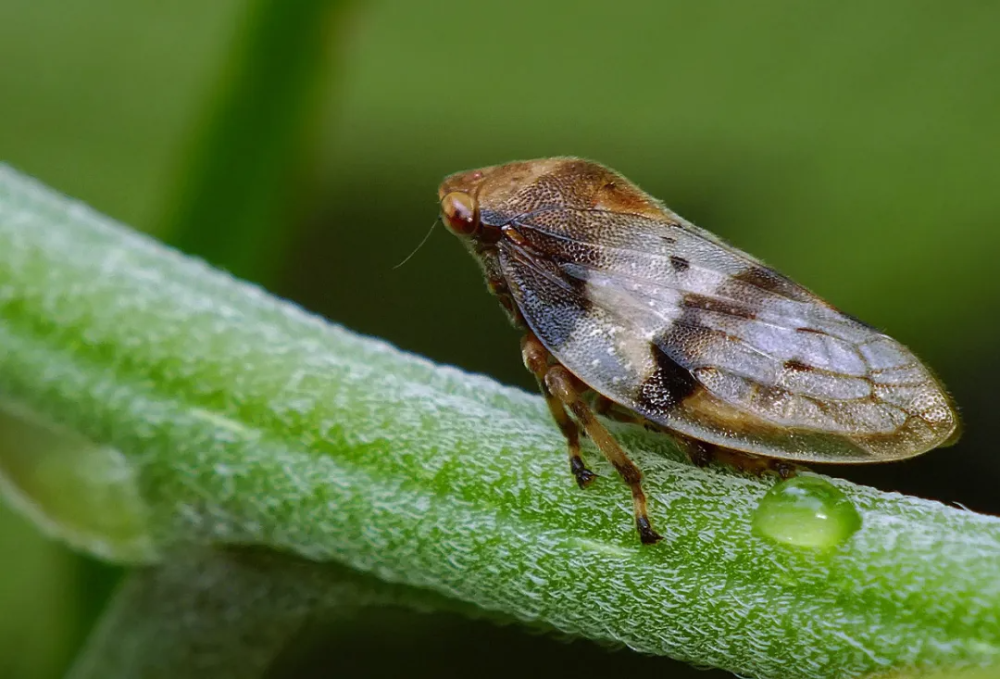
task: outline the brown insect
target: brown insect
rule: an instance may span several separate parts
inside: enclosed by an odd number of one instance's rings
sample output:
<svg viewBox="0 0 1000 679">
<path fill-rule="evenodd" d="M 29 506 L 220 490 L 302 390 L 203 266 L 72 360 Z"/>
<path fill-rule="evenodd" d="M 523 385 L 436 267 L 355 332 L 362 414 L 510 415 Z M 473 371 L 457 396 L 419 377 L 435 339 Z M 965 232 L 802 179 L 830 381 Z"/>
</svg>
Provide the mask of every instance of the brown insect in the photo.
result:
<svg viewBox="0 0 1000 679">
<path fill-rule="evenodd" d="M 525 330 L 521 352 L 569 446 L 570 469 L 581 488 L 595 479 L 580 455 L 580 426 L 631 487 L 638 536 L 647 545 L 661 539 L 648 519 L 640 471 L 594 413 L 668 432 L 682 442 L 694 462 L 703 464 L 715 457 L 751 469 L 773 469 L 787 476 L 802 462 L 859 463 L 901 460 L 956 441 L 960 430 L 957 412 L 940 382 L 909 350 L 874 328 L 835 309 L 813 293 L 682 218 L 614 171 L 592 162 L 574 158 L 552 158 L 494 166 L 448 176 L 438 189 L 444 224 L 465 243 L 483 269 L 488 284 L 516 326 Z"/>
</svg>

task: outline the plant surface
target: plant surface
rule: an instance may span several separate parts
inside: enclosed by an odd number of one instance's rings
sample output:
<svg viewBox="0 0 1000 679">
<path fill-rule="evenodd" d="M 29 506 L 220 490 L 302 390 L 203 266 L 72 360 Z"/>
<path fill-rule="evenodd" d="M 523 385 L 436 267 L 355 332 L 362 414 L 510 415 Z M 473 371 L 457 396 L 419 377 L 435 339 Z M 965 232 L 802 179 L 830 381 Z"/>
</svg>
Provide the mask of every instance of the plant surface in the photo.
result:
<svg viewBox="0 0 1000 679">
<path fill-rule="evenodd" d="M 952 668 L 995 665 L 1000 651 L 1000 519 L 834 480 L 861 515 L 862 528 L 834 550 L 798 549 L 771 544 L 751 533 L 752 512 L 773 481 L 689 466 L 666 438 L 624 426 L 615 429 L 646 475 L 651 514 L 665 541 L 641 548 L 633 531 L 627 491 L 591 446 L 585 451 L 601 479 L 585 492 L 576 488 L 565 466 L 563 442 L 540 399 L 480 377 L 436 365 L 316 318 L 255 288 L 159 245 L 0 165 L 0 393 L 4 410 L 25 428 L 22 446 L 3 446 L 0 467 L 9 497 L 51 533 L 108 560 L 165 564 L 195 547 L 254 546 L 345 567 L 504 617 L 757 677 L 850 677 L 902 668 Z"/>
</svg>

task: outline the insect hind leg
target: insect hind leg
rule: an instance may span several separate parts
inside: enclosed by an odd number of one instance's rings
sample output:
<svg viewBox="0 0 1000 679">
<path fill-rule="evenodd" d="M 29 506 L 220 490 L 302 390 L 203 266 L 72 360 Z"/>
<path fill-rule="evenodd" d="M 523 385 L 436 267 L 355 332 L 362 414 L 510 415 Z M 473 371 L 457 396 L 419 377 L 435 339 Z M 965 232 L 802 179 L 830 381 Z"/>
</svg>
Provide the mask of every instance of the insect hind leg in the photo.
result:
<svg viewBox="0 0 1000 679">
<path fill-rule="evenodd" d="M 696 440 L 674 433 L 675 438 L 682 444 L 692 462 L 698 466 L 705 466 L 713 461 L 755 476 L 762 476 L 769 473 L 775 473 L 782 479 L 787 479 L 795 476 L 806 468 L 783 459 L 768 458 Z"/>
<path fill-rule="evenodd" d="M 598 476 L 586 466 L 581 454 L 579 425 L 568 415 L 562 401 L 555 397 L 545 383 L 545 376 L 549 369 L 549 353 L 537 338 L 529 334 L 522 339 L 522 358 L 527 369 L 534 374 L 553 419 L 567 441 L 570 469 L 579 487 L 584 488 L 591 484 Z"/>
<path fill-rule="evenodd" d="M 606 397 L 598 394 L 594 404 L 594 411 L 598 414 L 617 421 L 642 426 L 651 431 L 664 433 L 670 436 L 692 464 L 698 467 L 706 467 L 715 462 L 752 475 L 761 476 L 768 473 L 774 473 L 784 480 L 793 477 L 807 468 L 789 461 L 775 458 L 769 458 L 728 448 L 694 438 L 651 421 L 632 411 L 624 409 Z"/>
<path fill-rule="evenodd" d="M 716 451 L 719 450 L 717 446 L 671 431 L 670 434 L 679 447 L 693 465 L 699 467 L 706 467 L 714 460 Z"/>
<path fill-rule="evenodd" d="M 646 497 L 641 485 L 642 477 L 641 471 L 627 455 L 607 429 L 599 422 L 591 409 L 581 398 L 571 373 L 562 365 L 554 365 L 545 374 L 544 382 L 549 391 L 570 411 L 604 455 L 629 485 L 632 493 L 635 523 L 642 544 L 654 544 L 663 537 L 653 529 L 648 517 Z"/>
</svg>

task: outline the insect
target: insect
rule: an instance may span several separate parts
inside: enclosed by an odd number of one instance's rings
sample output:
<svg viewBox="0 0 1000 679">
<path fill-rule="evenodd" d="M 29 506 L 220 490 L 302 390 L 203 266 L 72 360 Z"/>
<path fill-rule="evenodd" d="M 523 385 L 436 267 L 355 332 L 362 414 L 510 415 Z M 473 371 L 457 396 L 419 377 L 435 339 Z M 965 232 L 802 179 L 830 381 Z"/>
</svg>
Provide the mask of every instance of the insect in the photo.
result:
<svg viewBox="0 0 1000 679">
<path fill-rule="evenodd" d="M 580 456 L 581 427 L 631 488 L 636 528 L 644 545 L 661 540 L 648 519 L 641 473 L 596 414 L 642 425 L 674 435 L 697 464 L 717 458 L 747 468 L 792 474 L 797 463 L 865 463 L 905 459 L 957 440 L 960 428 L 956 409 L 941 383 L 908 349 L 876 329 L 840 311 L 805 288 L 677 215 L 616 172 L 579 158 L 551 158 L 495 166 L 449 175 L 438 190 L 445 227 L 462 239 L 483 270 L 489 290 L 498 298 L 514 325 L 525 331 L 521 353 L 568 445 L 570 469 L 581 489 L 596 478 Z"/>
</svg>

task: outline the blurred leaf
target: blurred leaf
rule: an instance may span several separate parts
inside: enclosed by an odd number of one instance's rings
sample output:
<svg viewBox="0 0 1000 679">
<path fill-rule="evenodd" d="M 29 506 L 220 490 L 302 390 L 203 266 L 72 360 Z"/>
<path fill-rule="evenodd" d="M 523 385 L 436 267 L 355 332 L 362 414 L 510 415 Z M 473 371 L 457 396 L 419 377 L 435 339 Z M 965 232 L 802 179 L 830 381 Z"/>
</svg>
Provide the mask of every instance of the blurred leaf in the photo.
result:
<svg viewBox="0 0 1000 679">
<path fill-rule="evenodd" d="M 7 481 L 7 499 L 43 527 L 47 527 L 75 547 L 107 558 L 139 562 L 151 561 L 156 556 L 144 524 L 144 504 L 139 496 L 133 469 L 121 452 L 93 444 L 71 431 L 33 422 L 30 414 L 0 400 L 0 477 Z"/>
<path fill-rule="evenodd" d="M 188 166 L 181 169 L 179 194 L 170 206 L 164 234 L 181 250 L 198 255 L 238 275 L 264 280 L 281 264 L 283 251 L 302 215 L 295 213 L 313 180 L 307 169 L 314 152 L 319 126 L 319 104 L 330 85 L 335 37 L 348 15 L 349 0 L 254 0 L 239 34 L 230 67 L 224 72 L 209 119 L 200 131 Z"/>
<path fill-rule="evenodd" d="M 637 545 L 626 493 L 607 464 L 594 465 L 605 478 L 585 494 L 574 487 L 565 469 L 563 443 L 538 398 L 400 352 L 327 323 L 139 236 L 5 168 L 0 178 L 0 389 L 12 403 L 127 458 L 138 487 L 150 541 L 162 550 L 181 545 L 258 545 L 340 564 L 564 632 L 759 677 L 847 677 L 900 667 L 942 668 L 996 664 L 1000 651 L 1000 520 L 840 481 L 834 482 L 858 508 L 864 527 L 839 548 L 826 552 L 777 548 L 751 535 L 750 516 L 769 482 L 682 463 L 669 439 L 626 426 L 616 430 L 646 474 L 652 516 L 667 539 L 654 549 Z"/>
<path fill-rule="evenodd" d="M 0 5 L 0 121 L 0 158 L 34 173 L 46 176 L 53 185 L 87 200 L 104 211 L 146 230 L 159 225 L 167 187 L 175 177 L 180 139 L 191 130 L 231 40 L 234 20 L 248 0 L 173 0 L 161 3 L 126 0 L 4 0 Z"/>
</svg>

